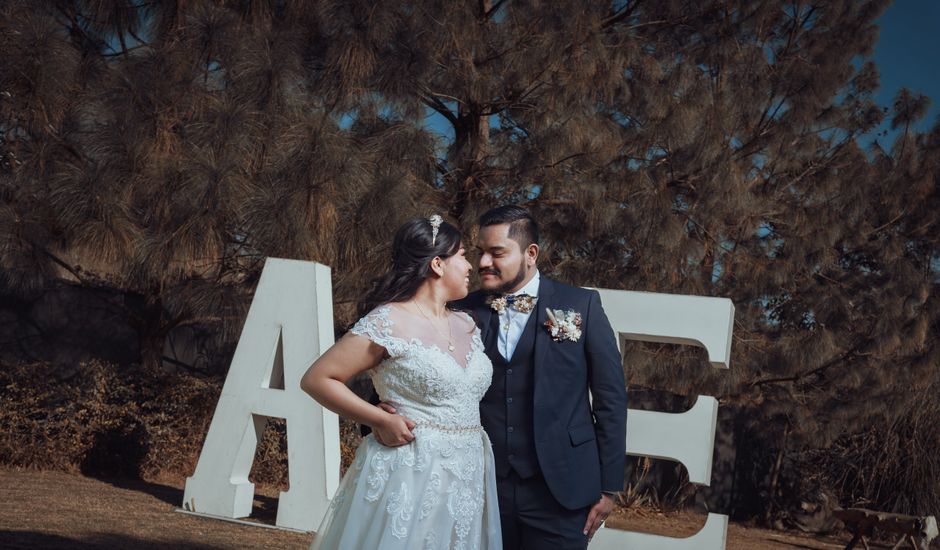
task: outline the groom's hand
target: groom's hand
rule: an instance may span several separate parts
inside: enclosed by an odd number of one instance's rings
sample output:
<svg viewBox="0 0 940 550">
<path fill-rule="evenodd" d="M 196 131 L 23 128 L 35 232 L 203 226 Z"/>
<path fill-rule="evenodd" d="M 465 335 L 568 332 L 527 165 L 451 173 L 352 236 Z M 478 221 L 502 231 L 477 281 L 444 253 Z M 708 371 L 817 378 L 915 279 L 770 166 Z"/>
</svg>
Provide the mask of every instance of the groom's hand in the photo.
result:
<svg viewBox="0 0 940 550">
<path fill-rule="evenodd" d="M 595 505 L 591 508 L 583 530 L 583 534 L 587 535 L 589 542 L 596 532 L 612 511 L 615 505 L 613 499 L 606 494 L 603 494 Z"/>
<path fill-rule="evenodd" d="M 384 402 L 379 402 L 375 404 L 377 407 L 390 414 L 396 414 L 396 409 L 389 404 Z M 383 441 L 381 437 L 378 433 L 373 433 L 374 438 L 381 444 L 387 446 L 392 446 Z"/>
<path fill-rule="evenodd" d="M 409 443 L 415 439 L 415 437 L 412 431 L 416 426 L 415 422 L 404 416 L 396 414 L 393 412 L 389 413 L 388 409 L 395 410 L 387 405 L 384 407 L 380 406 L 387 414 L 383 421 L 373 427 L 373 433 L 374 437 L 380 444 L 391 447 L 401 446 Z"/>
</svg>

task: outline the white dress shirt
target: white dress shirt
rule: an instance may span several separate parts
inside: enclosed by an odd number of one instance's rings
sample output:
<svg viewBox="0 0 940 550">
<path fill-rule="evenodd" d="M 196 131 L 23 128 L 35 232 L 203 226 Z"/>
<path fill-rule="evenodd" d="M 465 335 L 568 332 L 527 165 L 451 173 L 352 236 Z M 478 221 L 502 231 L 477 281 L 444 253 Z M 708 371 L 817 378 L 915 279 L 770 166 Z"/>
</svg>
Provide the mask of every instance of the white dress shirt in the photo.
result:
<svg viewBox="0 0 940 550">
<path fill-rule="evenodd" d="M 539 307 L 537 303 L 531 313 L 522 313 L 511 307 L 504 308 L 503 312 L 498 314 L 499 321 L 498 350 L 505 360 L 510 360 L 529 318 Z M 536 297 L 538 294 L 540 275 L 538 269 L 531 280 L 512 295 L 525 294 Z"/>
</svg>

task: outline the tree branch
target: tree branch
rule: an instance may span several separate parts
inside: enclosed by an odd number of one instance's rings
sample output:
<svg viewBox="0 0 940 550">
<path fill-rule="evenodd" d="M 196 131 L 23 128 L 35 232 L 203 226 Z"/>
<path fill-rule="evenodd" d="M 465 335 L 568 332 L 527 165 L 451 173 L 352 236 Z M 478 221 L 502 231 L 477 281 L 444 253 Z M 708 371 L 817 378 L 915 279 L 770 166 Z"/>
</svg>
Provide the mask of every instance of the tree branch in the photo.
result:
<svg viewBox="0 0 940 550">
<path fill-rule="evenodd" d="M 630 2 L 619 11 L 613 14 L 601 22 L 600 28 L 605 29 L 615 25 L 618 23 L 631 16 L 637 7 L 637 2 Z"/>
<path fill-rule="evenodd" d="M 866 342 L 864 341 L 859 343 L 843 353 L 820 366 L 791 376 L 781 377 L 772 377 L 760 379 L 750 383 L 748 387 L 756 387 L 768 384 L 786 382 L 796 382 L 804 378 L 820 374 L 836 364 L 847 359 L 853 355 L 859 355 L 855 352 Z"/>
<path fill-rule="evenodd" d="M 446 118 L 455 128 L 458 124 L 458 118 L 442 101 L 429 92 L 423 90 L 419 92 L 419 96 L 422 102 L 429 107 Z"/>
<path fill-rule="evenodd" d="M 488 10 L 484 10 L 483 17 L 483 21 L 489 20 L 500 8 L 505 2 L 505 0 L 499 0 L 493 4 Z"/>
</svg>

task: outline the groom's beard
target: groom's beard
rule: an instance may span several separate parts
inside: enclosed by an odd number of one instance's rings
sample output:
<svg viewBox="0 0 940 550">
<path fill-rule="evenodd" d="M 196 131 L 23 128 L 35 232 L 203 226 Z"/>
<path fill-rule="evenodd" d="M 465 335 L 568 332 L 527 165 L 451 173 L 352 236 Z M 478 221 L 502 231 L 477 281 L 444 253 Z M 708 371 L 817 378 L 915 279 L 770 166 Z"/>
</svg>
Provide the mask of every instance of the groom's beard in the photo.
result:
<svg viewBox="0 0 940 550">
<path fill-rule="evenodd" d="M 488 294 L 509 294 L 518 285 L 524 280 L 527 274 L 525 267 L 525 261 L 523 260 L 516 276 L 510 281 L 504 283 L 497 288 L 484 291 Z M 488 269 L 480 272 L 483 273 L 488 273 L 499 274 L 499 270 Z"/>
</svg>

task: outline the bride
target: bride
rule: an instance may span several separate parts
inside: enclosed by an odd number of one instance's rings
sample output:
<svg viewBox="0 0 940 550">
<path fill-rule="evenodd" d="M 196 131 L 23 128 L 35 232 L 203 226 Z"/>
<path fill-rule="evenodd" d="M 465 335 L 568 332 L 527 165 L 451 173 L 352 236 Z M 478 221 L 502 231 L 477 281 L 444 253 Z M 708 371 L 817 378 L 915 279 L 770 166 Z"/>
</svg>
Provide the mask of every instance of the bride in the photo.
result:
<svg viewBox="0 0 940 550">
<path fill-rule="evenodd" d="M 479 402 L 491 382 L 492 364 L 484 352 L 478 329 L 469 315 L 449 310 L 445 304 L 468 295 L 470 266 L 458 230 L 437 215 L 408 221 L 395 233 L 392 266 L 359 305 L 360 320 L 306 371 L 300 386 L 326 408 L 372 428 L 372 433 L 364 438 L 329 507 L 311 549 L 502 549 L 491 443 L 480 425 Z M 359 398 L 345 384 L 350 378 L 367 370 L 382 401 L 395 408 L 394 415 Z"/>
</svg>

